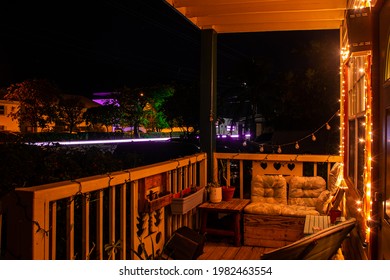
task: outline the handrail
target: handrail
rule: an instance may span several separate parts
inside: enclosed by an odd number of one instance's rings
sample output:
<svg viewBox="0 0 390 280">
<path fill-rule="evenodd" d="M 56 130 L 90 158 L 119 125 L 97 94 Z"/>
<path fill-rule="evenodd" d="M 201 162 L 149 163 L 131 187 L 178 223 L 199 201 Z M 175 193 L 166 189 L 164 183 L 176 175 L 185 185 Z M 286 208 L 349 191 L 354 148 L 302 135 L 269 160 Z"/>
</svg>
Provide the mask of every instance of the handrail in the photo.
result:
<svg viewBox="0 0 390 280">
<path fill-rule="evenodd" d="M 173 215 L 165 215 L 163 210 L 159 211 L 160 216 L 156 218 L 150 213 L 144 213 L 138 209 L 139 194 L 145 184 L 145 178 L 161 174 L 167 179 L 162 183 L 168 192 L 173 193 L 194 185 L 206 186 L 207 155 L 203 153 L 141 167 L 111 173 L 27 188 L 17 188 L 13 195 L 14 203 L 8 203 L 7 214 L 9 218 L 7 228 L 7 257 L 19 259 L 56 259 L 61 249 L 64 253 L 60 258 L 73 259 L 90 259 L 92 254 L 97 259 L 114 259 L 118 257 L 122 259 L 135 258 L 130 248 L 136 249 L 139 244 L 137 230 L 141 230 L 146 221 L 150 224 L 157 221 L 151 219 L 163 220 L 163 230 L 153 226 L 150 232 L 161 231 L 162 245 L 155 244 L 156 250 L 161 247 L 170 234 L 179 227 L 185 225 L 193 228 L 197 221 L 196 211 L 177 217 Z M 62 240 L 58 239 L 66 239 L 65 249 L 58 247 Z M 61 211 L 66 213 L 61 216 Z M 111 253 L 107 256 L 107 251 Z M 76 251 L 78 247 L 82 248 Z"/>
</svg>

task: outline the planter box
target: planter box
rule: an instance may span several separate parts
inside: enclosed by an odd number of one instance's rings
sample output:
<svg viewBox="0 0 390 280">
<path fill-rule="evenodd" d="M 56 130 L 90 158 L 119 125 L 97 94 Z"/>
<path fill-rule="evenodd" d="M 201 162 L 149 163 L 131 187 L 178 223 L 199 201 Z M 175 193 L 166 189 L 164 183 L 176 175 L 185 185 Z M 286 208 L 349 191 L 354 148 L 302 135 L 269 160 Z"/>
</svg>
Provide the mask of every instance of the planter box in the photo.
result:
<svg viewBox="0 0 390 280">
<path fill-rule="evenodd" d="M 171 209 L 172 214 L 184 214 L 191 210 L 203 202 L 203 200 L 204 192 L 205 188 L 201 188 L 196 191 L 196 192 L 184 197 L 175 197 L 175 196 L 172 198 Z M 182 192 L 185 194 L 186 190 Z"/>
<path fill-rule="evenodd" d="M 145 212 L 151 213 L 152 212 L 168 205 L 172 202 L 172 194 L 168 194 L 168 195 L 163 196 L 153 200 L 149 201 L 146 202 Z"/>
</svg>

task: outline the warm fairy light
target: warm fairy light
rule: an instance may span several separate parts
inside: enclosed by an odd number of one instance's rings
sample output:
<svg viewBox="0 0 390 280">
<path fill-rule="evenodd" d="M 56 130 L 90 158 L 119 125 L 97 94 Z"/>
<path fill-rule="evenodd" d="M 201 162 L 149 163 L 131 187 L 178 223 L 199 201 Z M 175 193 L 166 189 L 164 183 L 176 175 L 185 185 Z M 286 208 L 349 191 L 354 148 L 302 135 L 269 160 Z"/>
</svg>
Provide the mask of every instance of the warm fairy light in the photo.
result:
<svg viewBox="0 0 390 280">
<path fill-rule="evenodd" d="M 282 150 L 280 145 L 277 150 L 278 153 L 282 153 Z"/>
<path fill-rule="evenodd" d="M 260 152 L 264 152 L 264 146 L 262 145 L 260 145 L 260 149 L 259 147 Z"/>
<path fill-rule="evenodd" d="M 312 136 L 312 141 L 316 141 L 316 137 L 313 133 Z"/>
</svg>

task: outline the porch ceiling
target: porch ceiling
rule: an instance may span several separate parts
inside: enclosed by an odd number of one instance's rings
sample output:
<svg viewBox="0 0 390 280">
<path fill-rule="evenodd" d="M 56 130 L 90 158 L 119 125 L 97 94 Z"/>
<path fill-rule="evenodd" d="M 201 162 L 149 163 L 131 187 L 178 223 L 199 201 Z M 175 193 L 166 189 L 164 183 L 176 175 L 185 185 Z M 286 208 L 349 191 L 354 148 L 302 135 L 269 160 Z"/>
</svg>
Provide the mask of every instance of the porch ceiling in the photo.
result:
<svg viewBox="0 0 390 280">
<path fill-rule="evenodd" d="M 201 29 L 213 29 L 218 33 L 260 32 L 269 31 L 317 30 L 332 29 L 339 29 L 342 23 L 348 0 L 247 0 L 164 0 L 170 5 L 190 21 Z"/>
</svg>

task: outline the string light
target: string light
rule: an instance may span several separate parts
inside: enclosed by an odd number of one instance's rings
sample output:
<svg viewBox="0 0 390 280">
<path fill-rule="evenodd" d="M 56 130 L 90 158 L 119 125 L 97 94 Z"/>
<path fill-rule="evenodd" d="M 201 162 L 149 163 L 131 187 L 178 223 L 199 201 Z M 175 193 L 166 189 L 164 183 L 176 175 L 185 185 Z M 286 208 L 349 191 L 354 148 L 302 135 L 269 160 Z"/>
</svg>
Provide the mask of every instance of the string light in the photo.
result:
<svg viewBox="0 0 390 280">
<path fill-rule="evenodd" d="M 330 121 L 337 116 L 339 116 L 339 111 L 337 111 L 330 119 L 317 129 L 311 133 L 304 137 L 298 140 L 295 140 L 291 142 L 282 144 L 275 145 L 259 144 L 259 149 L 260 153 L 265 151 L 265 146 L 270 146 L 274 149 L 276 148 L 277 153 L 282 153 L 282 147 L 293 145 L 294 145 L 295 149 L 300 149 L 299 141 L 300 142 L 310 137 L 312 141 L 316 141 L 317 139 L 315 135 L 320 130 L 325 127 L 327 131 L 331 129 L 331 126 L 329 124 Z M 339 148 L 342 149 L 342 147 Z"/>
</svg>

